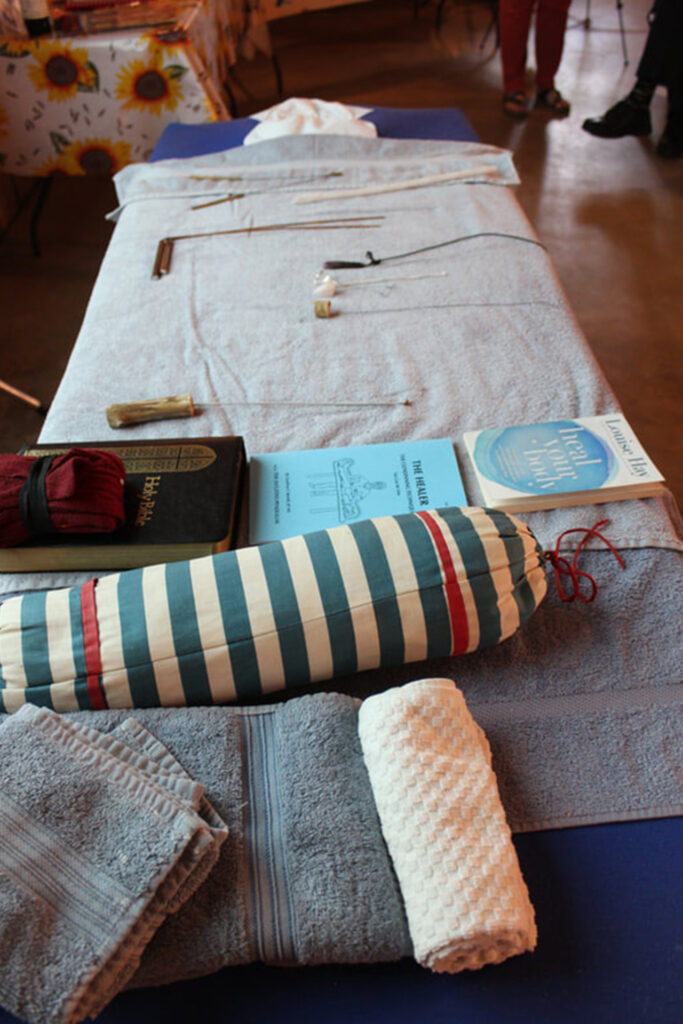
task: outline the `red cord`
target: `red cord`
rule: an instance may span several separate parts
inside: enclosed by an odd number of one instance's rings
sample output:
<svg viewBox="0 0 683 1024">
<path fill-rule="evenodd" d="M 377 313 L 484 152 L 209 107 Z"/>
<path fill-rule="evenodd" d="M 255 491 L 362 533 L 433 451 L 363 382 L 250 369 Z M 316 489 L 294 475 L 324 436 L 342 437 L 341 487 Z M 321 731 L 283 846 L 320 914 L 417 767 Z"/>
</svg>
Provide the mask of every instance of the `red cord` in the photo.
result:
<svg viewBox="0 0 683 1024">
<path fill-rule="evenodd" d="M 571 602 L 577 599 L 585 603 L 591 603 L 595 598 L 598 591 L 597 583 L 591 574 L 578 569 L 577 565 L 580 554 L 584 546 L 591 537 L 595 537 L 602 541 L 614 555 L 622 569 L 625 569 L 625 564 L 617 551 L 608 539 L 598 532 L 598 528 L 609 523 L 609 519 L 600 520 L 591 528 L 584 527 L 565 530 L 557 539 L 554 550 L 549 550 L 544 553 L 553 568 L 557 590 L 561 599 L 566 602 Z M 560 543 L 565 536 L 572 533 L 584 533 L 583 537 L 578 544 L 571 562 L 559 554 Z M 581 591 L 581 578 L 585 578 L 590 582 L 591 588 L 590 596 L 586 596 Z M 572 582 L 572 593 L 567 593 L 562 584 L 561 576 L 569 576 Z"/>
</svg>

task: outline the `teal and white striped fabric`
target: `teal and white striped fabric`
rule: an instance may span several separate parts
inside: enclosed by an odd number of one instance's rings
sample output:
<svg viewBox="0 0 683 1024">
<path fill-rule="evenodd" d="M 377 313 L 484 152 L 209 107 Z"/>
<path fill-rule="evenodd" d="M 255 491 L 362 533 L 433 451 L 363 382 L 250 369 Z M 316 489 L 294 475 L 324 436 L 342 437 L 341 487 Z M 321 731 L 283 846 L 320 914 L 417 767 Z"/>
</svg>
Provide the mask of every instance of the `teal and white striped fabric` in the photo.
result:
<svg viewBox="0 0 683 1024">
<path fill-rule="evenodd" d="M 544 557 L 530 529 L 510 515 L 480 508 L 449 508 L 374 519 L 190 561 L 151 566 L 90 581 L 80 587 L 11 597 L 0 606 L 0 709 L 11 713 L 28 701 L 62 711 L 93 708 L 171 706 L 254 700 L 267 693 L 369 669 L 469 652 L 499 643 L 525 623 L 547 592 Z"/>
</svg>

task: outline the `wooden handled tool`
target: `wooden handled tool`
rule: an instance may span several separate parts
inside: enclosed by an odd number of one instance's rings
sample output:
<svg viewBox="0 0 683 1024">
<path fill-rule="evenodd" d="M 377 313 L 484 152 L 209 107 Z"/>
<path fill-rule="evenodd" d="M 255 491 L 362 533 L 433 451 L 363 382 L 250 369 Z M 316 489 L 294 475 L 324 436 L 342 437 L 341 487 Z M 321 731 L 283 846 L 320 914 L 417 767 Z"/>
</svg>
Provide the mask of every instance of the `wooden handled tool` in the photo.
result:
<svg viewBox="0 0 683 1024">
<path fill-rule="evenodd" d="M 115 429 L 149 421 L 174 418 L 186 418 L 194 416 L 204 407 L 213 406 L 223 408 L 230 408 L 234 406 L 281 406 L 301 408 L 342 408 L 381 407 L 412 406 L 411 399 L 328 402 L 306 401 L 286 401 L 265 399 L 261 401 L 237 401 L 221 403 L 202 403 L 196 406 L 191 394 L 179 395 L 112 405 L 105 410 L 109 426 Z"/>
<path fill-rule="evenodd" d="M 111 405 L 106 410 L 107 421 L 112 428 L 119 428 L 144 422 L 163 419 L 192 417 L 196 411 L 191 393 L 173 396 Z"/>
</svg>

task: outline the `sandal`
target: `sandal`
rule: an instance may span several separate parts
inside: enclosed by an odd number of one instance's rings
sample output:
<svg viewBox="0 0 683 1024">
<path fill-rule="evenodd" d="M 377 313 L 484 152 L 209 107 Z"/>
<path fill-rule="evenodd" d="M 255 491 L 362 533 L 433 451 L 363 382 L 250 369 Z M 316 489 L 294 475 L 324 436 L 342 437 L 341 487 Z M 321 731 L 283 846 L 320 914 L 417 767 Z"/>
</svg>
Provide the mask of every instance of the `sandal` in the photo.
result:
<svg viewBox="0 0 683 1024">
<path fill-rule="evenodd" d="M 569 115 L 570 111 L 570 104 L 556 88 L 550 88 L 538 92 L 535 103 L 536 108 L 548 111 L 554 116 L 561 117 L 565 117 Z"/>
<path fill-rule="evenodd" d="M 528 114 L 527 96 L 524 91 L 514 91 L 516 92 L 504 93 L 502 101 L 503 111 L 509 116 L 519 118 L 525 118 Z"/>
</svg>

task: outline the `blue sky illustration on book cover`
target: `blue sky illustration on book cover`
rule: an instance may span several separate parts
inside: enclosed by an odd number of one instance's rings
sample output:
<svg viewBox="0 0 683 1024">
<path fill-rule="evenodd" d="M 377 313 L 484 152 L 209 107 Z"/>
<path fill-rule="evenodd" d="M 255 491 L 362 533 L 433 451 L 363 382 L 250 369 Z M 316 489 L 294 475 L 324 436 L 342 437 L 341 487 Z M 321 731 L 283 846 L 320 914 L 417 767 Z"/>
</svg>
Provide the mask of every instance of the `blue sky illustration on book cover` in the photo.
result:
<svg viewBox="0 0 683 1024">
<path fill-rule="evenodd" d="M 257 544 L 379 516 L 399 514 L 429 508 L 464 506 L 468 504 L 451 440 L 442 438 L 420 441 L 380 443 L 367 445 L 282 452 L 254 455 L 249 460 L 249 543 Z"/>
<path fill-rule="evenodd" d="M 475 463 L 482 474 L 495 483 L 529 494 L 564 493 L 597 489 L 605 486 L 616 476 L 619 468 L 613 453 L 601 438 L 581 424 L 572 420 L 559 420 L 537 424 L 507 427 L 483 431 L 476 439 L 474 454 Z"/>
</svg>

